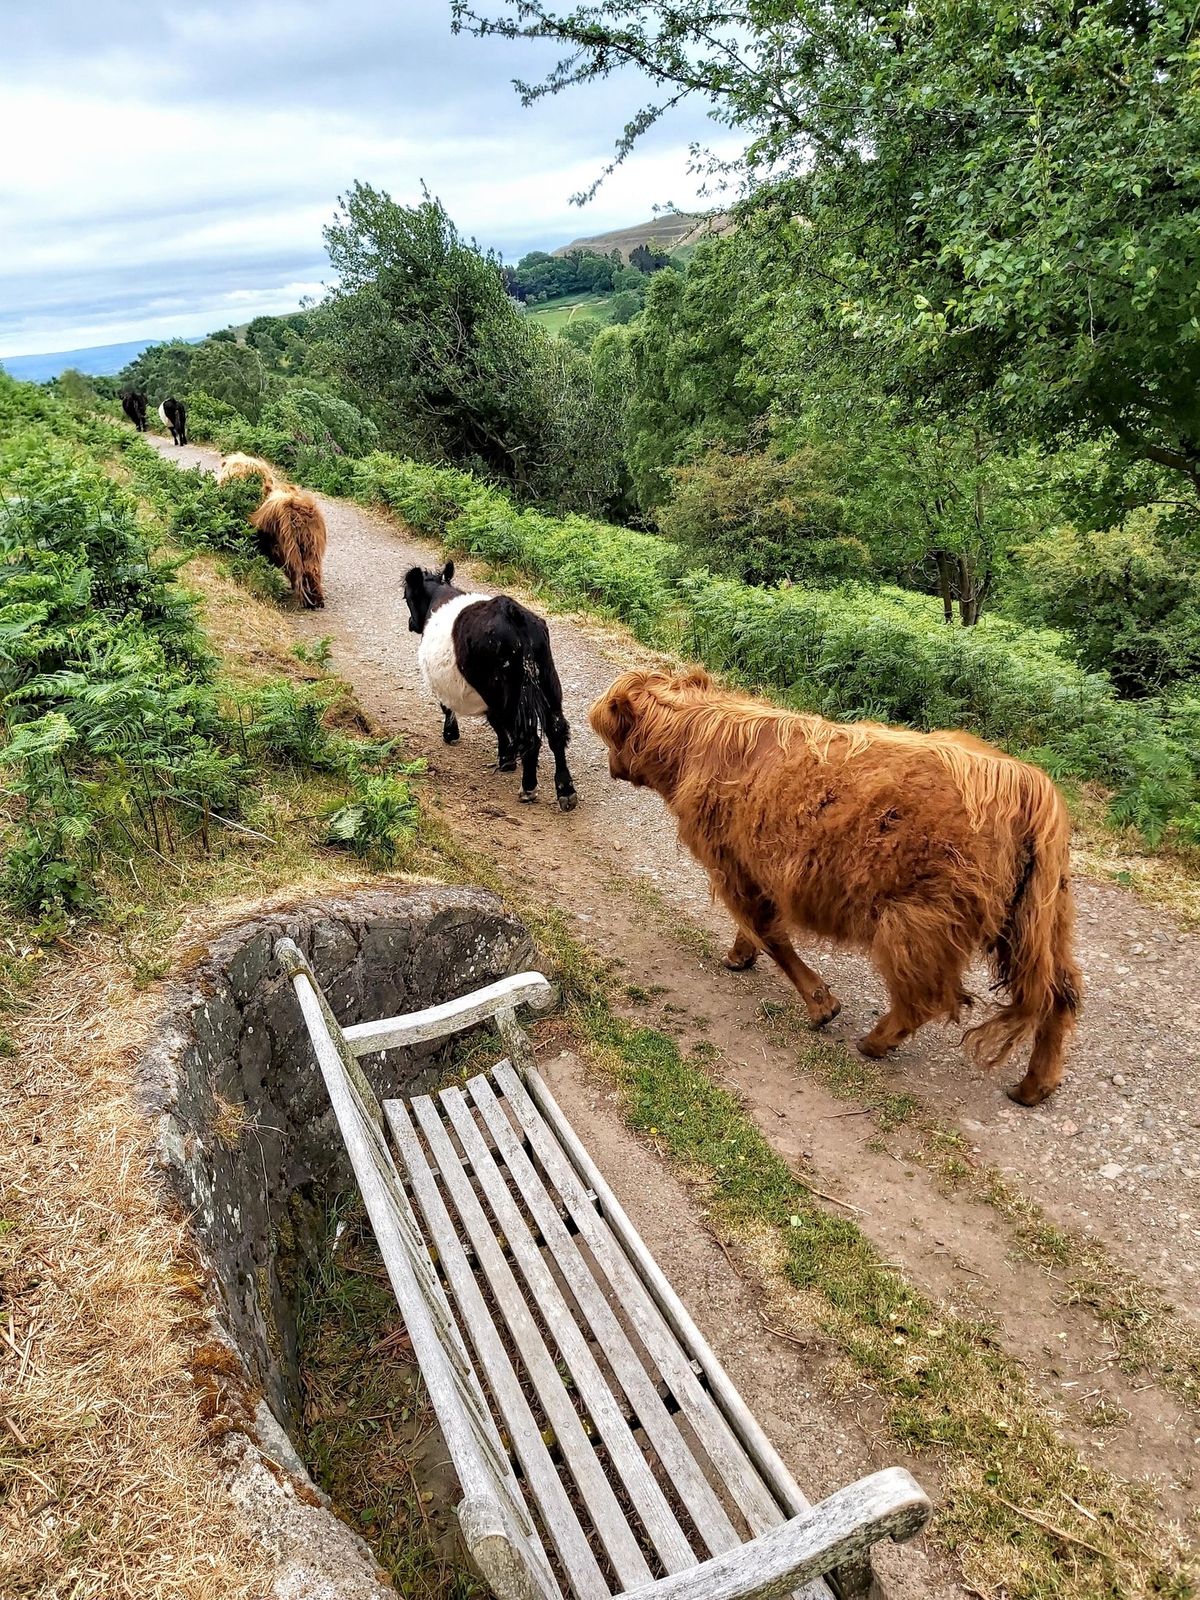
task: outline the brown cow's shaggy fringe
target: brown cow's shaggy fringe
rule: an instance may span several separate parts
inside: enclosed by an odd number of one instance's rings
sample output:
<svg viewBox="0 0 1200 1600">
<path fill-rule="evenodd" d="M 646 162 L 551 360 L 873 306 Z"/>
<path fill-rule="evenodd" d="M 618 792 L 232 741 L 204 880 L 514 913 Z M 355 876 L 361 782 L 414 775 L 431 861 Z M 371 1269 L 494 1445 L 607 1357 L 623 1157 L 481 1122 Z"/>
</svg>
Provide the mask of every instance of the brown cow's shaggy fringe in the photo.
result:
<svg viewBox="0 0 1200 1600">
<path fill-rule="evenodd" d="M 261 458 L 238 452 L 234 452 L 223 458 L 217 471 L 216 478 L 219 484 L 236 479 L 242 479 L 257 475 L 261 478 L 264 496 L 269 494 L 278 487 L 271 465 Z"/>
<path fill-rule="evenodd" d="M 261 552 L 285 573 L 294 593 L 310 608 L 323 608 L 322 564 L 327 542 L 326 526 L 321 512 L 313 496 L 304 491 L 288 487 L 271 492 L 250 519 L 251 525 L 259 532 Z"/>
<path fill-rule="evenodd" d="M 640 671 L 623 674 L 592 707 L 590 721 L 609 748 L 611 775 L 656 790 L 679 821 L 680 837 L 705 868 L 740 930 L 726 964 L 746 968 L 766 948 L 796 985 L 816 1026 L 833 1019 L 841 1005 L 791 947 L 790 930 L 799 929 L 868 950 L 888 986 L 891 1009 L 858 1045 L 866 1055 L 882 1056 L 930 1019 L 956 1020 L 971 1000 L 963 986 L 964 971 L 976 954 L 984 953 L 1008 1002 L 965 1036 L 968 1050 L 983 1067 L 996 1068 L 1030 1034 L 1035 1041 L 1027 1073 L 1010 1094 L 1025 1105 L 1041 1102 L 1061 1081 L 1063 1055 L 1079 1009 L 1080 975 L 1072 953 L 1073 910 L 1069 879 L 1069 819 L 1060 796 L 1048 776 L 963 732 L 925 734 L 868 723 L 839 725 L 717 688 L 704 670 L 676 674 Z"/>
</svg>

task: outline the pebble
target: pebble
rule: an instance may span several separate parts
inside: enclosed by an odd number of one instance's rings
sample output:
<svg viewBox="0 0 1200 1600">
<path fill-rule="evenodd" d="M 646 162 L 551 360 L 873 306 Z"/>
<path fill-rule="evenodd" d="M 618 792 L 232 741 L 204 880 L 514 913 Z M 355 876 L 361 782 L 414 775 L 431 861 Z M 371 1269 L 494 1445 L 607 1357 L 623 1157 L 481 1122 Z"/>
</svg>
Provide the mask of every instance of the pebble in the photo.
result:
<svg viewBox="0 0 1200 1600">
<path fill-rule="evenodd" d="M 1114 1162 L 1110 1162 L 1099 1168 L 1099 1176 L 1106 1181 L 1113 1181 L 1120 1177 L 1123 1173 L 1124 1169 L 1121 1165 Z"/>
<path fill-rule="evenodd" d="M 1126 1082 L 1125 1076 L 1119 1072 L 1112 1073 L 1111 1081 L 1113 1085 L 1119 1088 L 1124 1086 Z"/>
</svg>

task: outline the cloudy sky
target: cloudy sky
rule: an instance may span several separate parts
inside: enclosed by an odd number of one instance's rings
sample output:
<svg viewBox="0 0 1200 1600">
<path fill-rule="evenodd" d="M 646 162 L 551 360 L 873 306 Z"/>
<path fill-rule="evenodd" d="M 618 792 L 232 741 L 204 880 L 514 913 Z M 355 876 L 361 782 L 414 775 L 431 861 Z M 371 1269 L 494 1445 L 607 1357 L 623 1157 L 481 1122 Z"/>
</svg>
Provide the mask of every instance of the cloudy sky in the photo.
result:
<svg viewBox="0 0 1200 1600">
<path fill-rule="evenodd" d="M 595 178 L 625 120 L 644 98 L 645 86 L 626 76 L 523 111 L 510 84 L 513 76 L 536 77 L 540 58 L 531 45 L 451 36 L 448 0 L 40 0 L 5 8 L 0 94 L 0 356 L 198 333 L 264 312 L 290 310 L 328 276 L 320 234 L 340 193 L 357 177 L 412 202 L 424 178 L 464 231 L 515 259 L 525 251 L 646 219 L 655 204 L 694 205 L 697 191 L 687 172 L 687 145 L 714 132 L 701 113 L 681 108 L 583 211 L 570 206 L 570 195 Z"/>
</svg>

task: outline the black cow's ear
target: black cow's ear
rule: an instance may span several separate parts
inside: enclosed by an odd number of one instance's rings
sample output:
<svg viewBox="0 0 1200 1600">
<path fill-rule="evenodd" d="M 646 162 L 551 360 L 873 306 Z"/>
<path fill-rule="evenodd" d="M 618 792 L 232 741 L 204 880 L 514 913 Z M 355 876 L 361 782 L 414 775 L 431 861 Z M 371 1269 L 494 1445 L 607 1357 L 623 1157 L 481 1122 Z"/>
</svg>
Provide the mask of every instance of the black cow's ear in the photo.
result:
<svg viewBox="0 0 1200 1600">
<path fill-rule="evenodd" d="M 406 595 L 414 594 L 423 587 L 424 575 L 420 567 L 413 567 L 406 573 L 404 586 Z"/>
<path fill-rule="evenodd" d="M 442 581 L 447 585 L 451 583 L 453 579 L 455 571 L 455 566 L 453 560 L 446 562 L 442 575 Z"/>
</svg>

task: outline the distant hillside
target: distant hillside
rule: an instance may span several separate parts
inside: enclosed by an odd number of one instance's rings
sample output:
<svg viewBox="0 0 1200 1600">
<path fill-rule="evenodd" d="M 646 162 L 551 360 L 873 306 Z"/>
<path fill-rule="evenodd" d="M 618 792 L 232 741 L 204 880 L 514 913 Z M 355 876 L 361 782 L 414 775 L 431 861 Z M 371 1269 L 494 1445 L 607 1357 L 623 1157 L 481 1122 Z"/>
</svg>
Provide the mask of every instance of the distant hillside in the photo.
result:
<svg viewBox="0 0 1200 1600">
<path fill-rule="evenodd" d="M 554 256 L 564 256 L 573 250 L 588 250 L 600 254 L 608 254 L 615 248 L 619 250 L 627 262 L 630 251 L 641 245 L 651 245 L 667 252 L 695 243 L 711 234 L 721 234 L 731 230 L 730 218 L 725 213 L 707 214 L 667 213 L 640 224 L 606 233 L 578 239 L 551 252 Z"/>
<path fill-rule="evenodd" d="M 157 340 L 143 339 L 80 349 L 23 356 L 0 356 L 0 364 L 11 377 L 22 381 L 41 382 L 57 376 L 71 368 L 92 376 L 108 376 L 117 374 L 131 361 Z M 198 336 L 186 342 L 198 344 L 203 336 Z"/>
</svg>

